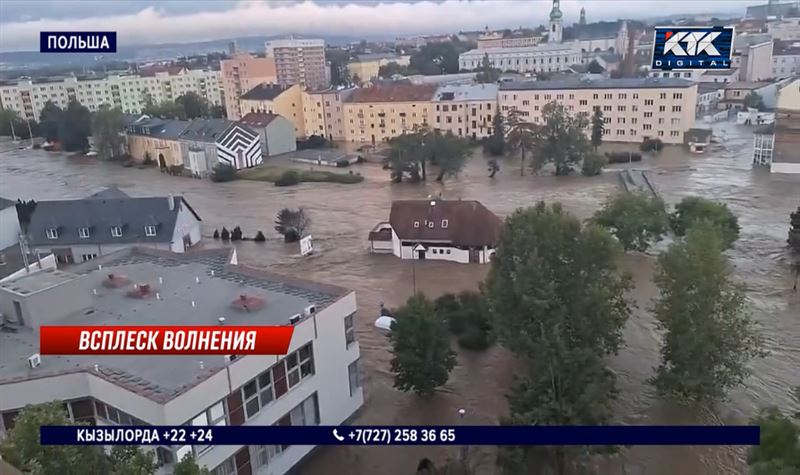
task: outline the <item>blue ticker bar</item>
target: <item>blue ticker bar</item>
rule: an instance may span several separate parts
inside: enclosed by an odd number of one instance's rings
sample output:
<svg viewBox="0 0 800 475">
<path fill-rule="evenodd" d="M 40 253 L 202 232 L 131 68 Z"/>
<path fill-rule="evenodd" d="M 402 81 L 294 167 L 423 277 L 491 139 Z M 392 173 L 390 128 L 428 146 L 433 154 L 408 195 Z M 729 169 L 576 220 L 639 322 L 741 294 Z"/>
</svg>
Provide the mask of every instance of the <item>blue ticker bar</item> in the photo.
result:
<svg viewBox="0 0 800 475">
<path fill-rule="evenodd" d="M 74 445 L 91 444 L 114 445 L 492 445 L 737 445 L 759 445 L 760 428 L 756 426 L 250 426 L 243 426 L 106 426 L 102 427 L 84 426 L 41 426 L 40 431 L 41 445 Z"/>
</svg>

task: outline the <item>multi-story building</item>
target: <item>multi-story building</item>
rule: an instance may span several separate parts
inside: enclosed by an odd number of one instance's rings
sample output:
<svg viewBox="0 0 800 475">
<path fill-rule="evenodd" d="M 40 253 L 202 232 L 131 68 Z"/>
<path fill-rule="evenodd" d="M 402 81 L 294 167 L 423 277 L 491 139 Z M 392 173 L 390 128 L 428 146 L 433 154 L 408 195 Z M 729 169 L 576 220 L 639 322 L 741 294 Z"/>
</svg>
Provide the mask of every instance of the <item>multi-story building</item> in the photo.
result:
<svg viewBox="0 0 800 475">
<path fill-rule="evenodd" d="M 654 70 L 650 70 L 649 76 L 655 78 L 681 78 L 689 80 L 693 82 L 703 82 L 701 79 L 704 73 L 704 70 L 692 70 L 670 71 Z"/>
<path fill-rule="evenodd" d="M 795 75 L 800 74 L 800 40 L 796 41 L 781 42 L 777 41 L 774 43 L 772 73 L 772 76 L 776 78 L 783 78 Z"/>
<path fill-rule="evenodd" d="M 460 137 L 482 138 L 492 134 L 492 120 L 497 111 L 497 100 L 498 86 L 494 84 L 474 84 L 472 85 L 446 85 L 438 88 L 432 100 L 434 112 L 432 127 L 443 132 L 450 132 Z"/>
<path fill-rule="evenodd" d="M 288 39 L 282 40 L 269 41 L 265 44 L 267 57 L 274 58 L 276 66 L 278 83 L 287 86 L 298 84 L 314 89 L 326 88 L 329 84 L 329 75 L 325 58 L 325 44 L 323 39 Z"/>
<path fill-rule="evenodd" d="M 395 63 L 400 66 L 408 66 L 410 63 L 410 56 L 406 55 L 399 55 L 380 53 L 359 55 L 356 61 L 349 62 L 347 67 L 352 79 L 357 77 L 360 82 L 368 81 L 379 76 L 380 68 L 391 63 Z"/>
<path fill-rule="evenodd" d="M 346 140 L 358 142 L 370 142 L 374 144 L 413 130 L 415 126 L 430 126 L 433 120 L 432 99 L 437 88 L 433 85 L 417 85 L 402 83 L 396 83 L 389 85 L 380 85 L 372 87 L 355 89 L 343 105 Z"/>
<path fill-rule="evenodd" d="M 220 72 L 211 70 L 190 70 L 180 67 L 145 69 L 134 75 L 111 75 L 104 77 L 92 77 L 82 78 L 72 77 L 49 80 L 22 80 L 14 84 L 0 85 L 0 101 L 4 108 L 15 110 L 23 119 L 39 120 L 39 115 L 46 102 L 50 101 L 62 108 L 66 108 L 71 98 L 75 99 L 91 111 L 95 111 L 103 104 L 118 108 L 127 113 L 138 113 L 145 107 L 148 97 L 155 103 L 174 100 L 188 92 L 193 92 L 204 98 L 212 105 L 222 105 L 222 98 L 220 84 Z"/>
<path fill-rule="evenodd" d="M 717 104 L 724 98 L 725 84 L 721 83 L 699 83 L 697 97 L 696 112 L 698 115 L 717 110 Z"/>
<path fill-rule="evenodd" d="M 153 161 L 162 169 L 173 169 L 184 165 L 181 145 L 179 139 L 180 134 L 187 128 L 190 122 L 178 120 L 154 118 L 144 115 L 125 125 L 126 148 L 133 159 L 140 161 Z"/>
<path fill-rule="evenodd" d="M 699 82 L 702 83 L 729 83 L 738 81 L 739 75 L 739 70 L 736 68 L 725 70 L 706 70 L 700 75 Z"/>
<path fill-rule="evenodd" d="M 281 85 L 262 84 L 240 96 L 240 112 L 241 116 L 251 113 L 265 113 L 281 115 L 293 124 L 296 138 L 305 138 L 306 136 L 303 112 L 302 89 L 300 85 L 285 86 Z"/>
<path fill-rule="evenodd" d="M 535 46 L 542 42 L 543 37 L 539 36 L 505 36 L 501 33 L 492 33 L 481 36 L 477 41 L 478 49 L 497 48 L 505 48 L 522 47 Z"/>
<path fill-rule="evenodd" d="M 459 66 L 461 70 L 473 70 L 481 67 L 483 59 L 487 56 L 491 66 L 502 71 L 529 72 L 537 73 L 542 72 L 554 72 L 566 70 L 572 65 L 581 63 L 581 52 L 572 44 L 547 43 L 542 45 L 527 47 L 475 49 L 462 53 L 459 57 Z"/>
<path fill-rule="evenodd" d="M 237 120 L 241 117 L 239 100 L 243 94 L 262 84 L 277 84 L 277 76 L 275 59 L 268 57 L 258 57 L 247 54 L 241 54 L 220 62 L 221 70 L 222 89 L 225 102 L 227 117 L 232 120 Z"/>
<path fill-rule="evenodd" d="M 800 135 L 800 79 L 796 79 L 785 84 L 779 91 L 776 106 L 776 113 L 774 143 L 774 148 L 771 166 L 771 173 L 790 174 L 800 176 Z"/>
<path fill-rule="evenodd" d="M 684 133 L 694 126 L 697 85 L 688 80 L 668 78 L 632 78 L 621 79 L 542 81 L 513 82 L 500 84 L 499 105 L 503 115 L 515 108 L 523 118 L 534 123 L 540 123 L 542 109 L 545 104 L 555 101 L 564 105 L 570 113 L 590 117 L 598 107 L 603 114 L 605 125 L 604 140 L 611 142 L 640 142 L 645 138 L 658 138 L 668 144 L 683 144 Z"/>
<path fill-rule="evenodd" d="M 784 18 L 779 20 L 775 20 L 767 22 L 767 31 L 773 39 L 787 41 L 800 40 L 800 17 L 797 16 L 789 18 Z"/>
<path fill-rule="evenodd" d="M 3 325 L 14 330 L 0 332 L 3 363 L 0 367 L 0 436 L 14 427 L 16 417 L 26 405 L 62 400 L 70 419 L 102 425 L 211 425 L 219 426 L 338 425 L 346 422 L 364 402 L 359 376 L 359 346 L 355 336 L 356 293 L 343 288 L 288 278 L 238 264 L 235 252 L 224 249 L 200 250 L 182 254 L 133 247 L 76 267 L 73 272 L 45 270 L 0 284 L 0 311 L 7 317 Z M 38 354 L 40 325 L 85 324 L 90 314 L 92 325 L 140 325 L 155 320 L 161 325 L 218 325 L 220 315 L 231 325 L 294 325 L 292 338 L 287 355 L 105 356 L 40 356 L 37 365 L 29 365 L 29 358 Z M 172 473 L 175 462 L 192 453 L 199 464 L 215 475 L 246 474 L 285 474 L 315 448 L 308 445 L 196 445 L 147 447 L 157 453 L 158 475 Z"/>
<path fill-rule="evenodd" d="M 773 59 L 773 42 L 769 35 L 747 35 L 737 36 L 734 41 L 734 45 L 731 60 L 731 68 L 737 68 L 739 71 L 739 80 L 751 82 L 765 80 L 773 77 L 772 73 Z"/>
<path fill-rule="evenodd" d="M 330 89 L 314 91 L 310 90 L 302 92 L 304 127 L 307 135 L 320 135 L 332 140 L 346 140 L 343 102 L 347 100 L 355 89 Z"/>
</svg>

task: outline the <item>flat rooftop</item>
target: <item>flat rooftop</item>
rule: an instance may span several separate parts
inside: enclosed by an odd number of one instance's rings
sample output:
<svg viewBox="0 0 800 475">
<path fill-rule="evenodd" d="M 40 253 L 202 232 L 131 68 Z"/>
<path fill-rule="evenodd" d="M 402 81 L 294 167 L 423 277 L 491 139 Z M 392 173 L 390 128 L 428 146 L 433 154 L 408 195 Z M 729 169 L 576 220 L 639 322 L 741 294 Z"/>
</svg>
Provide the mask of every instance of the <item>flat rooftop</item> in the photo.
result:
<svg viewBox="0 0 800 475">
<path fill-rule="evenodd" d="M 226 249 L 203 250 L 182 254 L 136 248 L 108 255 L 76 268 L 74 273 L 37 273 L 18 280 L 32 281 L 40 279 L 52 284 L 53 274 L 85 279 L 87 292 L 98 291 L 92 295 L 92 307 L 66 315 L 52 324 L 59 325 L 218 325 L 218 317 L 226 317 L 225 325 L 287 325 L 290 317 L 303 311 L 307 305 L 316 304 L 318 311 L 350 292 L 343 288 L 284 277 L 253 268 L 228 264 L 230 251 Z M 18 328 L 16 332 L 0 331 L 0 384 L 77 372 L 89 372 L 151 399 L 162 403 L 174 398 L 225 367 L 223 355 L 153 356 L 98 355 L 94 356 L 42 356 L 42 365 L 34 369 L 28 367 L 27 358 L 39 349 L 39 333 L 29 328 Z M 243 294 L 264 299 L 263 308 L 246 312 L 232 308 L 232 302 Z M 153 296 L 146 298 L 133 298 L 126 295 L 135 283 L 149 283 L 153 290 Z M 110 273 L 128 278 L 129 282 L 125 287 L 109 288 L 102 285 Z"/>
<path fill-rule="evenodd" d="M 41 291 L 49 289 L 81 277 L 76 274 L 53 269 L 54 270 L 46 270 L 31 274 L 29 274 L 7 282 L 0 283 L 0 288 L 25 296 L 32 295 Z"/>
</svg>

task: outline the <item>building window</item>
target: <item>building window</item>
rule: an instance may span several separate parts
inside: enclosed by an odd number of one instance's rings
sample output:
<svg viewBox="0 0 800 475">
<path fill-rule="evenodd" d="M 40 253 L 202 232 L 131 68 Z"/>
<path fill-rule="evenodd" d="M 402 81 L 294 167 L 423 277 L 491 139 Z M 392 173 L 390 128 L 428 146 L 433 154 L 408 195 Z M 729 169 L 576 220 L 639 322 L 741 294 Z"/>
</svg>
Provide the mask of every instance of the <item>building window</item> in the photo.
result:
<svg viewBox="0 0 800 475">
<path fill-rule="evenodd" d="M 78 227 L 78 232 L 79 238 L 89 238 L 90 236 L 90 231 L 88 227 L 80 227 L 79 229 Z"/>
<path fill-rule="evenodd" d="M 252 452 L 251 459 L 257 469 L 263 467 L 268 466 L 270 460 L 272 460 L 280 454 L 283 450 L 283 446 L 279 445 L 252 445 L 251 448 Z"/>
<path fill-rule="evenodd" d="M 652 106 L 654 102 L 652 99 L 645 99 L 644 104 L 646 106 Z"/>
<path fill-rule="evenodd" d="M 670 135 L 673 137 L 677 137 L 681 134 L 679 133 L 681 132 L 677 131 L 674 130 L 670 132 Z"/>
<path fill-rule="evenodd" d="M 658 132 L 658 136 L 664 136 L 664 132 L 663 130 L 659 130 Z"/>
<path fill-rule="evenodd" d="M 242 388 L 242 397 L 244 402 L 246 419 L 254 417 L 260 409 L 286 393 L 304 379 L 314 374 L 312 344 L 308 343 L 279 362 L 246 384 Z"/>
<path fill-rule="evenodd" d="M 588 105 L 588 101 L 586 100 L 580 100 L 579 103 L 579 105 L 583 106 Z"/>
<path fill-rule="evenodd" d="M 58 239 L 58 232 L 57 228 L 47 228 L 46 231 L 46 235 L 48 239 Z"/>
<path fill-rule="evenodd" d="M 112 226 L 111 229 L 111 236 L 114 237 L 121 237 L 122 235 L 122 228 L 119 226 Z"/>
<path fill-rule="evenodd" d="M 211 471 L 211 475 L 236 475 L 236 466 L 234 457 L 230 457 L 223 462 L 221 464 Z"/>
<path fill-rule="evenodd" d="M 672 108 L 672 112 L 680 112 L 682 109 L 682 107 L 680 106 L 673 106 Z"/>
<path fill-rule="evenodd" d="M 447 228 L 449 223 L 450 222 L 446 219 L 443 219 L 441 222 L 441 227 L 443 228 Z"/>
<path fill-rule="evenodd" d="M 663 106 L 659 106 L 659 112 L 665 112 L 666 109 L 665 106 L 661 105 Z"/>
<path fill-rule="evenodd" d="M 344 329 L 345 333 L 346 347 L 348 347 L 355 342 L 355 338 L 354 317 L 355 313 L 349 315 L 344 318 Z"/>
<path fill-rule="evenodd" d="M 361 387 L 359 374 L 358 359 L 351 363 L 348 367 L 349 384 L 350 392 L 350 396 L 353 396 L 357 389 Z"/>
<path fill-rule="evenodd" d="M 414 228 L 419 228 L 420 226 L 420 222 L 418 221 L 414 221 Z"/>
<path fill-rule="evenodd" d="M 660 93 L 660 99 L 666 99 L 666 93 Z"/>
<path fill-rule="evenodd" d="M 434 227 L 434 222 L 435 221 L 431 220 L 427 222 L 427 226 L 429 229 L 433 229 Z"/>
<path fill-rule="evenodd" d="M 145 236 L 150 237 L 156 236 L 156 227 L 151 225 L 147 225 L 149 226 L 145 226 Z"/>
</svg>

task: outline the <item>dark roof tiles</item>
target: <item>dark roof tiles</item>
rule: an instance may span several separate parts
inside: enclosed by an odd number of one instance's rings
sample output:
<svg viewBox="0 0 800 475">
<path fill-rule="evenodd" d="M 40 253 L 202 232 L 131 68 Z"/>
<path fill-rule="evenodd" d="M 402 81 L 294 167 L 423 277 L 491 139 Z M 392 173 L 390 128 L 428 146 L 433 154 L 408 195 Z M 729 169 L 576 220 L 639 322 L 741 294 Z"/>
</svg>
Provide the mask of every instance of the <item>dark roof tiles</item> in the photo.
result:
<svg viewBox="0 0 800 475">
<path fill-rule="evenodd" d="M 390 215 L 390 224 L 400 240 L 413 241 L 450 241 L 453 245 L 472 246 L 496 246 L 503 226 L 502 220 L 477 200 L 404 200 L 393 202 Z"/>
</svg>

